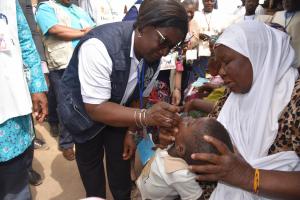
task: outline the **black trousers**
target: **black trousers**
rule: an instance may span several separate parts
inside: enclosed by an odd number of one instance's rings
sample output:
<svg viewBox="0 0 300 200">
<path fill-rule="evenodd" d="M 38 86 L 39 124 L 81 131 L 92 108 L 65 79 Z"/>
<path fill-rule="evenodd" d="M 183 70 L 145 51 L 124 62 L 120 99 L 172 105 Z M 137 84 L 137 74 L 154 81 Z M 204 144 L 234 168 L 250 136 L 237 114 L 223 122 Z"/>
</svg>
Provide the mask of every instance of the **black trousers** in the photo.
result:
<svg viewBox="0 0 300 200">
<path fill-rule="evenodd" d="M 8 161 L 4 162 L 0 162 L 0 199 L 3 200 L 31 200 L 31 194 L 29 186 L 28 177 L 28 164 L 32 162 L 31 161 L 33 156 L 33 145 L 31 145 L 28 149 L 18 156 Z"/>
<path fill-rule="evenodd" d="M 59 91 L 59 87 L 63 74 L 65 70 L 63 69 L 59 70 L 56 70 L 50 71 L 49 76 L 49 80 L 56 99 L 56 102 L 52 102 L 48 104 L 48 107 L 52 112 L 56 111 L 59 98 L 58 97 Z M 64 123 L 59 123 L 60 132 L 59 137 L 59 147 L 62 149 L 66 149 L 73 148 L 74 143 L 73 140 L 71 133 L 69 132 L 63 124 Z M 52 115 L 54 114 L 52 113 L 51 113 Z M 49 107 L 52 106 L 54 107 Z"/>
<path fill-rule="evenodd" d="M 105 177 L 103 159 L 104 153 L 105 149 L 106 161 L 106 167 L 109 185 L 110 189 L 115 200 L 125 200 L 130 199 L 131 186 L 130 171 L 130 161 L 125 161 L 122 159 L 123 147 L 123 143 L 125 135 L 126 129 L 124 128 L 116 128 L 108 126 L 101 131 L 97 136 L 90 140 L 84 143 L 75 143 L 76 151 L 76 159 L 79 171 L 83 184 L 85 188 L 87 197 L 97 197 L 106 198 Z"/>
</svg>

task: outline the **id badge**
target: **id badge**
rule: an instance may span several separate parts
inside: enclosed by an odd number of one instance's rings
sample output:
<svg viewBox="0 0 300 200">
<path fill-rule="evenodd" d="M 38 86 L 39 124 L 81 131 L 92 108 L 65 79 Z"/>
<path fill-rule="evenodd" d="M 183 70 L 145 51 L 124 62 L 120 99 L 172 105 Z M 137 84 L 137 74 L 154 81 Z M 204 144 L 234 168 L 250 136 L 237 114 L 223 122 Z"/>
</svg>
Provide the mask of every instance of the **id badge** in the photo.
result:
<svg viewBox="0 0 300 200">
<path fill-rule="evenodd" d="M 209 46 L 209 41 L 200 41 L 199 46 L 199 51 L 198 55 L 201 56 L 211 56 L 211 54 Z"/>
<path fill-rule="evenodd" d="M 192 60 L 190 61 L 195 60 L 197 59 L 197 50 L 195 49 L 191 49 L 193 50 L 187 50 L 186 55 L 186 60 Z"/>
</svg>

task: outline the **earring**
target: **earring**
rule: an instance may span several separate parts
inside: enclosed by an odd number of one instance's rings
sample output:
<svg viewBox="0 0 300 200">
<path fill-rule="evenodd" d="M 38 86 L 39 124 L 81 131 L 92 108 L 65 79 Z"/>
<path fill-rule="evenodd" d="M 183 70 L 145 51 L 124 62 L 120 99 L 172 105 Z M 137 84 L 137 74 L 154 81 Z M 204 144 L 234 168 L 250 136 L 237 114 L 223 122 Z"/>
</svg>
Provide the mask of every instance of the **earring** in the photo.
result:
<svg viewBox="0 0 300 200">
<path fill-rule="evenodd" d="M 140 39 L 142 37 L 142 33 L 138 30 L 136 30 L 136 31 L 138 35 L 137 35 Z"/>
</svg>

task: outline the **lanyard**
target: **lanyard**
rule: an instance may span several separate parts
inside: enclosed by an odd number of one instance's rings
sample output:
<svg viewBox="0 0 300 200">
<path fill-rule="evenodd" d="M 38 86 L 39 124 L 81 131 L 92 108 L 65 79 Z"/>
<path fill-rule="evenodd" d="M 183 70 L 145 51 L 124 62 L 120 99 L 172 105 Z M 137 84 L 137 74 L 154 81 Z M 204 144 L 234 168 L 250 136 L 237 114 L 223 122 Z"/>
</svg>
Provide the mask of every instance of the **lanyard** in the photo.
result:
<svg viewBox="0 0 300 200">
<path fill-rule="evenodd" d="M 295 14 L 295 11 L 291 16 L 289 22 L 288 19 L 289 17 L 286 11 L 285 16 L 285 27 L 284 28 L 286 29 L 292 20 Z"/>
<path fill-rule="evenodd" d="M 210 13 L 210 17 L 208 22 L 208 20 L 205 12 L 204 11 L 203 9 L 203 13 L 208 27 L 208 31 L 210 31 L 210 25 L 212 17 L 212 13 Z"/>
<path fill-rule="evenodd" d="M 145 68 L 146 63 L 145 63 L 143 59 L 142 59 L 138 65 L 137 68 L 137 84 L 139 88 L 139 93 L 140 105 L 140 109 L 144 108 L 143 107 L 143 94 L 144 84 Z M 140 71 L 140 66 L 142 65 L 141 74 Z"/>
</svg>

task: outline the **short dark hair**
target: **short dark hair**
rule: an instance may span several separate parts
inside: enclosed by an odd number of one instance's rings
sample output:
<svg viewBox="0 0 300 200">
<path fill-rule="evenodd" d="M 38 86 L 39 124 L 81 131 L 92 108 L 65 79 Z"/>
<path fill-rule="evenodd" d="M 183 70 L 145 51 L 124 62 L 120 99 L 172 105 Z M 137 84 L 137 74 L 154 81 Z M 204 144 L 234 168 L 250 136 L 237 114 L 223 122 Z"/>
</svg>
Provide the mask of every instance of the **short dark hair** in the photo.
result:
<svg viewBox="0 0 300 200">
<path fill-rule="evenodd" d="M 141 5 L 137 19 L 133 27 L 140 30 L 147 26 L 162 27 L 174 27 L 179 29 L 185 37 L 188 31 L 188 17 L 185 9 L 180 3 L 175 0 L 145 0 Z"/>
<path fill-rule="evenodd" d="M 220 154 L 216 148 L 212 145 L 204 140 L 203 136 L 208 135 L 213 137 L 221 141 L 233 152 L 233 145 L 232 145 L 230 137 L 227 131 L 223 125 L 215 119 L 213 118 L 204 117 L 206 118 L 200 118 L 196 120 L 202 121 L 200 126 L 197 128 L 195 128 L 190 136 L 185 138 L 186 148 L 185 154 L 183 158 L 189 165 L 197 164 L 196 165 L 202 164 L 206 164 L 206 162 L 194 160 L 191 159 L 191 154 L 196 153 L 211 153 Z"/>
<path fill-rule="evenodd" d="M 195 5 L 195 4 L 194 0 L 185 0 L 182 2 L 183 6 L 187 6 L 192 4 Z"/>
</svg>

